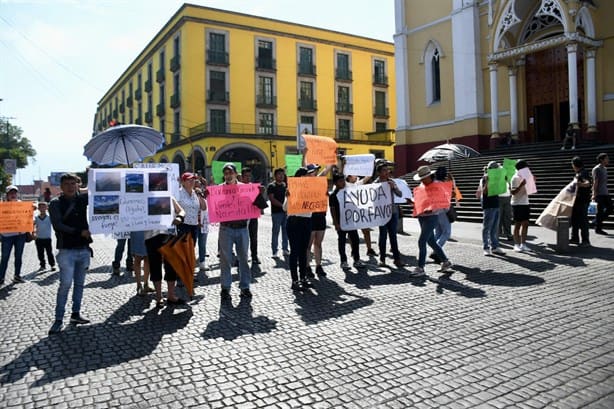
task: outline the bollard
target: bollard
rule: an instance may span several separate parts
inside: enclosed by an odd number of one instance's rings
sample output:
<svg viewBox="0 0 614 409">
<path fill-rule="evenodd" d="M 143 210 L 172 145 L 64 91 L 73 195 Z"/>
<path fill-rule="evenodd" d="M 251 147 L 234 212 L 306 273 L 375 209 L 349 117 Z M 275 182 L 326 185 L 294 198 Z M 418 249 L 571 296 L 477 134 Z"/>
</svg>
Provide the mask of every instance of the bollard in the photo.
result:
<svg viewBox="0 0 614 409">
<path fill-rule="evenodd" d="M 557 233 L 556 250 L 559 252 L 567 252 L 569 249 L 569 231 L 570 225 L 569 218 L 564 216 L 558 216 L 557 219 L 557 226 L 556 235 Z"/>
</svg>

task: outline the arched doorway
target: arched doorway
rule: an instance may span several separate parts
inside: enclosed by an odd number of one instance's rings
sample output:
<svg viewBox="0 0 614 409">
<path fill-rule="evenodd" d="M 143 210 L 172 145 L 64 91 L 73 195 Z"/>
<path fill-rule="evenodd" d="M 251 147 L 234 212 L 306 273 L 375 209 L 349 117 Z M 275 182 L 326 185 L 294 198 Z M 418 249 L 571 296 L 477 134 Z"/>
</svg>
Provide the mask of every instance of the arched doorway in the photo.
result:
<svg viewBox="0 0 614 409">
<path fill-rule="evenodd" d="M 268 170 L 268 162 L 264 153 L 254 146 L 246 144 L 233 144 L 225 147 L 219 152 L 215 160 L 225 162 L 240 162 L 243 167 L 249 166 L 252 170 L 252 181 L 255 183 L 267 184 L 269 179 Z"/>
<path fill-rule="evenodd" d="M 172 162 L 175 163 L 177 163 L 179 166 L 179 173 L 181 174 L 185 172 L 186 171 L 186 167 L 185 158 L 180 152 L 178 153 L 176 153 L 174 157 Z"/>
<path fill-rule="evenodd" d="M 201 175 L 205 175 L 206 161 L 204 154 L 199 150 L 194 150 L 192 153 L 193 157 L 192 159 L 192 163 L 194 163 L 194 168 L 193 170 Z"/>
</svg>

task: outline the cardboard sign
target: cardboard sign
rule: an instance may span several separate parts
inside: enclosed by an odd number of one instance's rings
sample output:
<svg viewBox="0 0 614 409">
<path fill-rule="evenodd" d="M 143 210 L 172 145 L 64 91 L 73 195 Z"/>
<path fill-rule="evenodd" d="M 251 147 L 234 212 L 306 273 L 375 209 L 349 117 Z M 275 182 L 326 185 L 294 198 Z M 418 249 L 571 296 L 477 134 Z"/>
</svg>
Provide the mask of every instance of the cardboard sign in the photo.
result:
<svg viewBox="0 0 614 409">
<path fill-rule="evenodd" d="M 250 184 L 226 184 L 211 186 L 207 188 L 208 192 L 207 203 L 209 220 L 211 223 L 251 219 L 260 217 L 261 213 L 260 209 L 252 204 L 260 192 L 260 184 L 248 183 Z"/>
<path fill-rule="evenodd" d="M 287 197 L 288 203 L 288 207 L 287 211 L 288 215 L 312 212 L 323 212 L 327 211 L 328 205 L 328 198 L 327 191 L 328 185 L 326 177 L 288 177 L 288 190 L 291 194 Z"/>
<path fill-rule="evenodd" d="M 515 164 L 516 166 L 517 160 L 504 158 L 503 163 L 503 167 L 505 170 L 507 179 L 509 182 L 514 175 L 516 171 Z"/>
<path fill-rule="evenodd" d="M 322 165 L 333 164 L 337 164 L 337 144 L 333 138 L 314 135 L 308 135 L 306 134 L 302 136 L 305 140 L 307 151 L 305 161 L 306 164 L 316 163 Z"/>
<path fill-rule="evenodd" d="M 532 194 L 537 193 L 537 190 L 534 177 L 528 167 L 527 167 L 517 171 L 518 175 L 523 179 L 526 180 L 525 188 L 527 192 L 528 196 Z"/>
<path fill-rule="evenodd" d="M 489 169 L 487 173 L 488 177 L 488 196 L 497 196 L 507 191 L 506 180 L 506 170 L 500 167 L 499 168 Z"/>
<path fill-rule="evenodd" d="M 413 200 L 413 195 L 411 190 L 405 180 L 398 178 L 393 179 L 398 188 L 401 192 L 403 196 L 399 197 L 393 194 L 394 203 L 405 204 L 407 203 L 407 199 Z"/>
<path fill-rule="evenodd" d="M 337 193 L 340 209 L 340 225 L 341 229 L 347 231 L 385 225 L 391 218 L 393 210 L 392 193 L 389 183 L 374 183 L 365 185 L 348 185 Z"/>
<path fill-rule="evenodd" d="M 33 202 L 25 202 L 11 201 L 9 202 L 0 202 L 0 233 L 24 233 L 33 231 Z"/>
<path fill-rule="evenodd" d="M 90 169 L 88 176 L 89 180 L 88 211 L 90 230 L 93 234 L 102 233 L 110 234 L 122 232 L 153 230 L 164 230 L 170 228 L 175 212 L 171 200 L 172 192 L 178 189 L 178 182 L 166 168 L 118 168 L 116 169 Z"/>
<path fill-rule="evenodd" d="M 450 181 L 446 182 L 433 182 L 428 185 L 420 184 L 418 187 L 414 188 L 414 201 L 413 218 L 422 215 L 426 212 L 431 212 L 442 209 L 448 209 L 450 205 L 453 183 Z"/>
<path fill-rule="evenodd" d="M 371 154 L 362 154 L 360 155 L 345 155 L 344 158 L 345 164 L 344 162 L 343 172 L 345 175 L 362 176 L 372 176 L 374 168 L 375 155 Z"/>
<path fill-rule="evenodd" d="M 212 161 L 212 176 L 215 184 L 224 183 L 223 170 L 223 166 L 229 162 L 216 161 Z M 242 170 L 242 166 L 241 162 L 231 162 L 236 166 L 237 174 L 240 175 Z"/>
<path fill-rule="evenodd" d="M 287 154 L 286 156 L 285 154 L 286 171 L 286 175 L 290 176 L 294 176 L 296 170 L 302 166 L 302 163 L 303 155 L 299 154 L 297 155 Z"/>
</svg>

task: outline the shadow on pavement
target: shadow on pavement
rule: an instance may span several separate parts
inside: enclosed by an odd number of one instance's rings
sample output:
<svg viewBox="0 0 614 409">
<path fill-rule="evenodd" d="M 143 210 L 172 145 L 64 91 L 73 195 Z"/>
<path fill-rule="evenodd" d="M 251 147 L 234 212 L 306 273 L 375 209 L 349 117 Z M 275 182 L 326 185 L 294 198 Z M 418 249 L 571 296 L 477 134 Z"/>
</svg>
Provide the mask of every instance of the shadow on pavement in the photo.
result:
<svg viewBox="0 0 614 409">
<path fill-rule="evenodd" d="M 437 278 L 428 277 L 428 280 L 433 282 L 437 284 L 436 293 L 443 294 L 445 290 L 455 292 L 462 296 L 469 298 L 481 298 L 486 296 L 486 292 L 481 289 L 470 287 L 452 279 L 451 277 L 453 273 L 449 272 L 443 274 Z"/>
<path fill-rule="evenodd" d="M 218 320 L 209 322 L 205 330 L 202 335 L 204 339 L 208 339 L 223 338 L 224 340 L 231 341 L 243 335 L 251 335 L 259 333 L 269 333 L 277 327 L 277 322 L 264 316 L 252 317 L 253 310 L 249 298 L 241 298 L 239 303 L 234 307 L 231 300 L 221 300 Z"/>
<path fill-rule="evenodd" d="M 349 314 L 358 309 L 373 304 L 372 299 L 346 292 L 341 286 L 334 281 L 325 278 L 314 282 L 314 288 L 303 292 L 295 292 L 295 303 L 299 306 L 296 310 L 305 324 L 315 324 L 319 322 Z"/>
<path fill-rule="evenodd" d="M 496 272 L 490 269 L 488 270 L 482 270 L 478 268 L 467 268 L 462 266 L 455 265 L 454 270 L 466 275 L 466 279 L 477 284 L 516 287 L 520 287 L 538 285 L 545 283 L 543 278 L 531 275 L 516 273 L 508 273 Z"/>
<path fill-rule="evenodd" d="M 164 335 L 173 333 L 187 325 L 192 315 L 191 308 L 175 314 L 173 308 L 155 309 L 146 310 L 149 306 L 149 302 L 135 296 L 111 315 L 105 322 L 88 325 L 76 326 L 70 325 L 58 334 L 48 336 L 24 350 L 20 355 L 0 368 L 0 384 L 14 383 L 27 375 L 32 367 L 43 371 L 44 375 L 34 382 L 32 386 L 39 386 L 87 372 L 114 366 L 150 355 L 154 351 Z M 139 320 L 128 323 L 132 316 L 141 316 Z"/>
</svg>

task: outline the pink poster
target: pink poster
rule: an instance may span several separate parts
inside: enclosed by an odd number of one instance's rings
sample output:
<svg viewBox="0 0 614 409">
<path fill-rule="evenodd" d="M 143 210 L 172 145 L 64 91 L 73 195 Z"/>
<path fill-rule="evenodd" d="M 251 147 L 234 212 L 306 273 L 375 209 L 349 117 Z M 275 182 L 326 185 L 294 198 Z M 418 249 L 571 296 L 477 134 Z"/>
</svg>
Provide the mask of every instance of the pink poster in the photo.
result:
<svg viewBox="0 0 614 409">
<path fill-rule="evenodd" d="M 418 187 L 414 188 L 414 204 L 413 217 L 419 216 L 426 212 L 430 212 L 441 209 L 447 209 L 450 207 L 451 195 L 452 195 L 453 183 L 451 182 L 434 182 L 427 185 L 420 184 Z"/>
<path fill-rule="evenodd" d="M 260 186 L 257 184 L 224 184 L 211 186 L 207 187 L 208 193 L 207 202 L 208 208 L 209 220 L 211 223 L 259 218 L 261 214 L 260 209 L 252 203 L 260 192 Z"/>
</svg>

